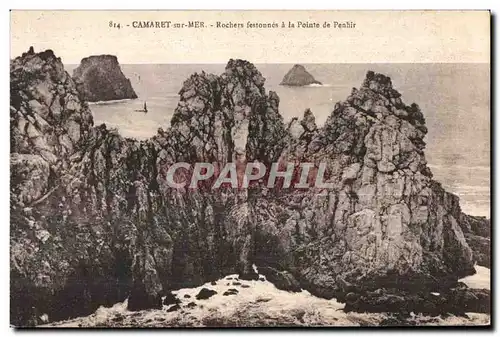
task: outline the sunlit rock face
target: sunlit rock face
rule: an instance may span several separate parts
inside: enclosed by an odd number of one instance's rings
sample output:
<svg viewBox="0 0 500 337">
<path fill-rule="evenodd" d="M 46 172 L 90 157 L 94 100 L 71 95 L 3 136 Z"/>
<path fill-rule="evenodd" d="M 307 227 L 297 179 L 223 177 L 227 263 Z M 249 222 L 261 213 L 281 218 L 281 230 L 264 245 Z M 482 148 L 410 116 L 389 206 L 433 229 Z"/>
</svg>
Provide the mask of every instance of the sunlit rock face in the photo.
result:
<svg viewBox="0 0 500 337">
<path fill-rule="evenodd" d="M 322 128 L 311 127 L 311 113 L 307 110 L 301 123 L 302 132 L 295 131 L 294 139 L 282 156 L 283 161 L 326 163 L 334 189 L 295 190 L 288 193 L 270 194 L 255 198 L 254 220 L 263 239 L 256 247 L 258 259 L 268 259 L 264 242 L 271 241 L 275 243 L 273 250 L 274 263 L 284 269 L 290 270 L 311 292 L 320 296 L 333 297 L 343 300 L 348 293 L 364 292 L 384 288 L 426 290 L 450 286 L 460 277 L 473 273 L 473 257 L 460 226 L 462 216 L 457 197 L 444 191 L 438 183 L 432 180 L 432 175 L 426 164 L 423 139 L 427 131 L 423 115 L 416 104 L 406 105 L 388 77 L 369 71 L 360 89 L 354 89 L 345 101 L 337 103 L 334 110 Z"/>
<path fill-rule="evenodd" d="M 95 127 L 83 94 L 51 51 L 36 54 L 31 50 L 11 62 L 11 320 L 16 325 L 40 324 L 39 317 L 46 313 L 51 321 L 90 314 L 102 305 L 111 305 L 126 299 L 130 310 L 162 307 L 161 297 L 176 289 L 197 286 L 232 273 L 239 273 L 241 279 L 255 280 L 258 276 L 252 268 L 252 263 L 266 272 L 283 288 L 293 291 L 303 288 L 315 295 L 327 298 L 335 296 L 355 310 L 370 304 L 378 288 L 381 300 L 396 292 L 428 291 L 455 286 L 457 279 L 473 272 L 473 262 L 484 255 L 485 220 L 462 215 L 457 197 L 444 191 L 433 179 L 424 157 L 425 120 L 417 105 L 405 105 L 388 77 L 369 72 L 361 86 L 344 101 L 337 104 L 323 127 L 317 127 L 313 113 L 307 109 L 302 120 L 285 125 L 279 111 L 279 98 L 276 93 L 264 91 L 265 79 L 250 62 L 230 59 L 223 74 L 194 74 L 184 82 L 170 126 L 147 141 L 128 140 L 104 125 Z M 259 161 L 268 167 L 274 162 L 327 164 L 326 182 L 333 188 L 267 188 L 260 181 L 248 189 L 224 186 L 213 190 L 202 183 L 178 189 L 170 187 L 167 181 L 168 168 L 175 163 L 209 162 L 220 168 L 234 162 L 240 176 L 242 164 Z M 178 173 L 177 179 L 188 179 L 189 171 Z M 476 242 L 473 254 L 467 242 Z"/>
</svg>

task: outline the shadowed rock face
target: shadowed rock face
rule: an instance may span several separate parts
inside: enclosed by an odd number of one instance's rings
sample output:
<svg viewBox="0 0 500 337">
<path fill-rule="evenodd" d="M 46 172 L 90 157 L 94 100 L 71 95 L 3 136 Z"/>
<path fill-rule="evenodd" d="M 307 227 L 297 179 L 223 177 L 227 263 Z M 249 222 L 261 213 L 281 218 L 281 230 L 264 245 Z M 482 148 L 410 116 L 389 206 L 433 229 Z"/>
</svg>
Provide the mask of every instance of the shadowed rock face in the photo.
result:
<svg viewBox="0 0 500 337">
<path fill-rule="evenodd" d="M 255 279 L 252 264 L 271 270 L 289 283 L 323 297 L 356 298 L 358 302 L 350 308 L 363 308 L 375 289 L 383 289 L 381 298 L 392 292 L 432 291 L 453 286 L 459 277 L 473 273 L 474 256 L 468 244 L 467 234 L 484 237 L 485 220 L 464 215 L 460 209 L 457 197 L 444 191 L 431 177 L 424 155 L 425 120 L 417 105 L 405 105 L 387 77 L 369 72 L 360 89 L 355 89 L 345 102 L 338 103 L 323 127 L 317 128 L 312 111 L 306 111 L 304 119 L 286 126 L 278 110 L 279 98 L 273 91 L 266 94 L 263 77 L 252 64 L 241 60 L 230 60 L 223 75 L 194 74 L 184 82 L 170 128 L 146 141 L 126 139 L 104 125 L 93 127 L 92 116 L 76 86 L 52 51 L 37 54 L 29 52 L 11 62 L 11 322 L 18 325 L 36 324 L 36 318 L 47 312 L 51 321 L 92 313 L 99 305 L 110 305 L 128 298 L 130 310 L 160 307 L 161 296 L 176 288 L 196 286 L 232 273 L 239 273 L 245 279 Z M 166 183 L 166 169 L 175 162 L 214 162 L 223 166 L 228 162 L 241 164 L 255 160 L 268 164 L 277 161 L 327 163 L 332 189 L 268 189 L 258 185 L 250 189 L 221 188 L 212 191 L 201 184 L 195 189 L 171 189 Z"/>
<path fill-rule="evenodd" d="M 135 99 L 137 96 L 131 85 L 130 80 L 125 77 L 121 70 L 116 56 L 110 55 L 99 55 L 83 58 L 80 64 L 73 72 L 73 77 L 78 83 L 83 94 L 83 98 L 87 101 L 91 102 L 117 100 L 124 99 Z"/>
<path fill-rule="evenodd" d="M 491 224 L 490 220 L 484 217 L 468 215 L 461 213 L 460 225 L 463 231 L 466 240 L 468 244 L 473 251 L 473 257 L 478 265 L 491 268 L 490 263 L 491 252 L 490 233 Z"/>
<path fill-rule="evenodd" d="M 321 85 L 322 83 L 314 79 L 314 77 L 301 65 L 295 64 L 288 72 L 284 77 L 280 85 L 293 86 L 304 86 L 313 84 L 317 84 Z"/>
</svg>

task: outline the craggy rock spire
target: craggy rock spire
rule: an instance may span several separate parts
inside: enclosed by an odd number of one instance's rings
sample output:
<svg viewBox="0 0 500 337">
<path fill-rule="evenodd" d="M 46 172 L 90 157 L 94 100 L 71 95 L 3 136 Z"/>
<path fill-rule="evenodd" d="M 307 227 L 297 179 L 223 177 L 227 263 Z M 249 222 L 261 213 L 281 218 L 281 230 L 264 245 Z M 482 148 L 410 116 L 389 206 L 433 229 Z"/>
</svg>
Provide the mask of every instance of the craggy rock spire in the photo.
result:
<svg viewBox="0 0 500 337">
<path fill-rule="evenodd" d="M 263 77 L 251 63 L 240 60 L 230 60 L 224 73 L 219 76 L 203 73 L 193 75 L 185 81 L 170 127 L 145 142 L 127 139 L 103 125 L 93 127 L 90 111 L 58 58 L 47 51 L 42 53 L 26 53 L 11 62 L 11 322 L 18 325 L 38 324 L 37 318 L 46 312 L 51 321 L 89 314 L 102 305 L 110 305 L 128 298 L 130 310 L 161 307 L 161 297 L 176 288 L 196 286 L 230 273 L 239 273 L 242 278 L 256 278 L 251 267 L 254 263 L 278 283 L 304 288 L 317 295 L 346 301 L 348 310 L 390 310 L 384 303 L 399 291 L 405 300 L 415 291 L 429 292 L 438 289 L 444 293 L 454 285 L 459 277 L 472 273 L 475 259 L 484 260 L 487 234 L 485 220 L 462 214 L 457 196 L 445 192 L 432 178 L 424 157 L 425 122 L 418 106 L 404 104 L 388 77 L 369 72 L 361 88 L 337 105 L 323 127 L 317 127 L 312 111 L 305 111 L 303 119 L 286 127 L 278 111 L 280 98 L 273 91 L 266 94 Z M 222 166 L 228 162 L 242 164 L 256 160 L 267 164 L 276 161 L 328 163 L 327 180 L 335 185 L 332 190 L 304 189 L 206 189 L 202 184 L 196 188 L 173 189 L 166 184 L 166 169 L 175 162 L 214 162 Z M 430 299 L 414 296 L 410 306 L 417 313 Z M 458 302 L 441 310 L 455 312 L 464 303 Z M 482 250 L 473 255 L 467 241 Z"/>
<path fill-rule="evenodd" d="M 93 119 L 90 111 L 75 86 L 74 82 L 65 71 L 60 58 L 56 58 L 51 50 L 36 54 L 31 46 L 29 51 L 11 61 L 10 111 L 11 152 L 15 154 L 11 157 L 11 182 L 15 185 L 20 184 L 18 192 L 11 194 L 20 204 L 28 206 L 42 197 L 45 192 L 54 187 L 54 179 L 43 179 L 51 175 L 58 174 L 69 165 L 70 157 L 74 152 L 78 150 L 82 139 L 87 136 L 93 125 Z"/>
<path fill-rule="evenodd" d="M 253 159 L 271 151 L 277 157 L 285 145 L 283 121 L 277 110 L 278 98 L 273 92 L 267 97 L 263 89 L 264 77 L 247 61 L 231 60 L 222 76 L 195 74 L 188 79 L 180 93 L 181 99 L 171 122 L 172 127 L 148 141 L 141 142 L 123 138 L 103 125 L 90 129 L 78 149 L 70 153 L 71 163 L 61 171 L 37 175 L 44 199 L 32 209 L 16 201 L 12 203 L 13 247 L 11 256 L 13 271 L 13 323 L 25 323 L 34 316 L 31 308 L 47 313 L 54 320 L 90 313 L 102 304 L 109 304 L 129 298 L 129 308 L 134 310 L 161 306 L 160 297 L 171 289 L 197 285 L 228 273 L 240 272 L 254 278 L 249 255 L 252 250 L 252 230 L 247 218 L 246 193 L 222 189 L 215 193 L 206 193 L 203 189 L 175 190 L 166 186 L 165 171 L 174 162 L 214 161 L 222 165 L 228 161 Z M 17 198 L 31 193 L 21 170 L 16 167 L 12 175 L 22 177 L 12 184 L 11 194 Z M 254 137 L 275 132 L 280 135 L 275 142 L 260 145 Z M 59 60 L 53 60 L 58 71 L 54 86 L 62 77 L 70 79 Z M 17 71 L 33 73 L 34 68 L 18 66 L 12 73 L 12 81 L 17 82 Z M 259 126 L 266 113 L 274 122 L 268 126 Z M 12 149 L 11 157 L 15 159 L 21 147 L 16 144 Z M 26 294 L 24 284 L 30 284 L 38 290 Z M 51 190 L 46 182 L 50 180 L 58 181 Z M 46 279 L 42 289 L 37 279 Z M 29 91 L 31 87 L 28 82 L 23 89 Z M 76 288 L 74 279 L 81 279 Z M 73 81 L 70 87 L 77 92 Z M 58 152 L 51 149 L 51 153 L 57 156 Z M 61 305 L 66 305 L 65 310 L 59 310 Z"/>
<path fill-rule="evenodd" d="M 80 64 L 73 72 L 73 77 L 79 85 L 79 89 L 82 93 L 85 100 L 91 102 L 116 100 L 127 99 L 134 99 L 138 97 L 133 88 L 129 79 L 126 78 L 121 69 L 116 56 L 112 55 L 94 55 L 82 59 Z"/>
<path fill-rule="evenodd" d="M 439 184 L 431 179 L 432 175 L 426 164 L 423 139 L 427 131 L 423 116 L 416 104 L 406 106 L 387 76 L 368 72 L 361 89 L 354 89 L 346 101 L 338 103 L 323 127 L 316 132 L 308 132 L 307 121 L 311 119 L 310 112 L 306 112 L 302 124 L 304 131 L 284 154 L 282 160 L 300 162 L 326 162 L 329 180 L 335 187 L 331 190 L 314 189 L 293 191 L 284 196 L 269 195 L 256 198 L 254 222 L 260 235 L 265 237 L 257 247 L 256 260 L 265 261 L 267 252 L 263 242 L 270 241 L 275 243 L 273 263 L 286 270 L 291 270 L 307 289 L 314 294 L 343 301 L 349 299 L 348 308 L 361 308 L 367 299 L 363 297 L 366 292 L 389 288 L 395 291 L 429 291 L 452 287 L 458 278 L 474 273 L 472 253 L 461 230 L 462 215 L 455 196 L 444 191 Z M 421 304 L 426 298 L 409 305 L 415 313 L 422 309 Z"/>
</svg>

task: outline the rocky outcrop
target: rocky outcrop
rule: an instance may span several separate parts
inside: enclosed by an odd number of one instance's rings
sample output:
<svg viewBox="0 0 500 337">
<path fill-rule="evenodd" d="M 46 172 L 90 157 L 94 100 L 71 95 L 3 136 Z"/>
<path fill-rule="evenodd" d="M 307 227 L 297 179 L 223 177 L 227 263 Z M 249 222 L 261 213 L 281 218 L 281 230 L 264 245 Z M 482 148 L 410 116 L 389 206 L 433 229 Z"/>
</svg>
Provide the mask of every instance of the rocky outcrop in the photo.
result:
<svg viewBox="0 0 500 337">
<path fill-rule="evenodd" d="M 241 61 L 231 61 L 222 77 L 197 73 L 185 82 L 178 107 L 172 119 L 172 127 L 164 134 L 145 142 L 125 139 L 103 125 L 92 129 L 92 118 L 85 103 L 80 110 L 63 110 L 64 121 L 69 123 L 73 117 L 83 115 L 80 129 L 87 135 L 69 149 L 49 148 L 47 152 L 59 161 L 67 157 L 67 163 L 59 167 L 45 161 L 28 158 L 33 168 L 28 170 L 22 165 L 12 165 L 11 186 L 12 230 L 11 235 L 12 324 L 28 324 L 38 312 L 47 313 L 52 320 L 89 314 L 102 304 L 112 304 L 129 297 L 129 309 L 160 308 L 162 295 L 171 289 L 199 285 L 227 274 L 238 272 L 252 275 L 250 259 L 252 230 L 248 221 L 244 193 L 221 189 L 212 195 L 201 187 L 195 191 L 173 190 L 166 185 L 165 171 L 172 163 L 211 160 L 221 162 L 242 160 L 249 131 L 276 139 L 265 144 L 253 143 L 254 152 L 278 155 L 285 143 L 285 129 L 259 125 L 265 116 L 282 123 L 278 110 L 276 94 L 264 95 L 264 79 L 251 64 Z M 11 67 L 11 80 L 21 99 L 13 95 L 11 102 L 11 119 L 19 118 L 20 122 L 12 123 L 13 135 L 29 130 L 25 126 L 31 117 L 21 114 L 25 109 L 31 114 L 38 114 L 37 110 L 25 107 L 30 102 L 23 97 L 36 91 L 39 69 L 54 68 L 50 85 L 57 86 L 67 80 L 79 103 L 83 102 L 75 84 L 65 72 L 59 59 L 52 57 L 46 62 L 45 53 L 17 57 Z M 20 137 L 13 137 L 12 159 L 15 164 L 21 155 L 42 156 L 39 148 L 22 144 Z M 39 131 L 28 139 L 50 137 L 49 133 Z M 44 94 L 35 101 L 47 100 Z M 58 131 L 64 136 L 68 128 Z M 37 194 L 32 193 L 35 184 Z"/>
<path fill-rule="evenodd" d="M 198 300 L 202 300 L 207 299 L 217 294 L 217 292 L 211 289 L 206 288 L 202 288 L 198 294 L 196 295 L 196 299 Z"/>
<path fill-rule="evenodd" d="M 491 269 L 490 263 L 491 253 L 491 244 L 490 240 L 491 232 L 491 224 L 490 220 L 484 217 L 479 217 L 467 215 L 462 213 L 460 224 L 466 240 L 473 252 L 474 259 L 477 264 Z"/>
<path fill-rule="evenodd" d="M 181 302 L 176 296 L 169 292 L 169 293 L 165 294 L 167 295 L 163 298 L 163 305 L 170 305 L 177 304 L 181 303 Z"/>
<path fill-rule="evenodd" d="M 326 298 L 336 297 L 341 301 L 363 298 L 374 292 L 404 294 L 451 289 L 457 286 L 457 279 L 473 272 L 474 256 L 468 244 L 466 227 L 473 235 L 482 236 L 484 220 L 463 215 L 457 197 L 445 191 L 433 178 L 424 157 L 425 120 L 417 104 L 405 105 L 388 77 L 369 72 L 359 91 L 355 89 L 345 102 L 338 103 L 323 127 L 317 127 L 311 111 L 306 111 L 304 119 L 286 127 L 279 112 L 279 99 L 275 92 L 266 93 L 262 76 L 252 64 L 241 60 L 230 60 L 223 75 L 194 74 L 185 81 L 169 128 L 146 141 L 127 139 L 103 125 L 94 127 L 89 109 L 75 83 L 51 51 L 40 53 L 28 52 L 11 61 L 11 323 L 17 325 L 36 324 L 37 317 L 46 313 L 51 321 L 89 314 L 102 305 L 110 305 L 128 298 L 129 309 L 161 308 L 163 297 L 174 289 L 197 286 L 239 272 L 241 279 L 258 279 L 252 265 L 272 272 L 267 275 Z M 327 164 L 326 181 L 333 184 L 333 189 L 314 188 L 302 189 L 267 188 L 260 181 L 248 188 L 210 188 L 210 183 L 177 189 L 167 186 L 166 171 L 176 162 L 210 162 L 222 167 L 229 162 L 235 163 L 239 173 L 242 164 L 258 161 L 269 167 L 274 162 Z M 181 181 L 190 175 L 190 171 L 181 171 L 174 179 Z"/>
<path fill-rule="evenodd" d="M 333 189 L 297 189 L 290 192 L 277 191 L 251 199 L 254 219 L 260 237 L 255 245 L 257 261 L 270 261 L 284 270 L 290 270 L 308 290 L 317 295 L 342 300 L 355 289 L 364 292 L 381 288 L 418 289 L 429 291 L 444 284 L 450 286 L 460 277 L 474 273 L 472 252 L 465 239 L 459 224 L 462 214 L 457 204 L 458 198 L 446 192 L 434 181 L 425 160 L 423 139 L 427 131 L 422 113 L 416 104 L 405 105 L 388 77 L 369 72 L 360 89 L 354 89 L 346 101 L 338 103 L 323 127 L 319 129 L 304 127 L 302 133 L 282 155 L 282 161 L 299 163 L 303 162 L 326 163 Z M 272 242 L 273 252 L 267 252 L 265 242 Z"/>
<path fill-rule="evenodd" d="M 446 313 L 452 313 L 463 316 L 468 312 L 481 313 L 491 313 L 491 306 L 490 291 L 486 289 L 469 289 L 460 285 L 456 288 L 450 289 L 445 289 L 445 293 L 440 293 L 434 292 L 430 293 L 381 289 L 364 293 L 360 296 L 354 293 L 349 293 L 346 297 L 346 304 L 345 311 L 372 312 L 394 312 L 404 316 L 408 316 L 412 313 L 418 312 L 428 316 L 436 316 Z"/>
<path fill-rule="evenodd" d="M 31 50 L 11 62 L 11 93 L 10 122 L 11 134 L 11 299 L 12 303 L 11 318 L 12 323 L 36 324 L 42 313 L 51 313 L 51 319 L 64 318 L 67 312 L 73 315 L 84 314 L 98 307 L 89 305 L 89 301 L 75 302 L 72 297 L 88 299 L 91 292 L 98 293 L 99 301 L 110 304 L 121 298 L 120 289 L 116 289 L 117 273 L 129 271 L 103 267 L 107 264 L 114 265 L 119 256 L 110 250 L 117 238 L 105 237 L 103 223 L 81 221 L 72 228 L 62 226 L 69 215 L 64 196 L 59 192 L 65 188 L 74 188 L 80 183 L 68 175 L 73 169 L 78 171 L 82 164 L 75 155 L 84 150 L 88 139 L 94 137 L 98 131 L 92 128 L 93 122 L 91 113 L 70 76 L 66 73 L 60 60 L 49 50 L 36 54 Z M 94 264 L 95 260 L 100 260 L 99 265 Z"/>
<path fill-rule="evenodd" d="M 304 86 L 308 85 L 315 84 L 321 85 L 322 83 L 318 81 L 306 70 L 304 66 L 297 64 L 292 67 L 284 77 L 280 84 L 280 85 L 291 86 Z"/>
<path fill-rule="evenodd" d="M 136 99 L 137 95 L 132 87 L 130 80 L 126 78 L 121 69 L 116 56 L 112 55 L 94 55 L 82 59 L 80 64 L 73 72 L 73 78 L 78 84 L 78 88 L 83 94 L 84 100 L 91 102 L 116 100 L 127 99 Z"/>
</svg>

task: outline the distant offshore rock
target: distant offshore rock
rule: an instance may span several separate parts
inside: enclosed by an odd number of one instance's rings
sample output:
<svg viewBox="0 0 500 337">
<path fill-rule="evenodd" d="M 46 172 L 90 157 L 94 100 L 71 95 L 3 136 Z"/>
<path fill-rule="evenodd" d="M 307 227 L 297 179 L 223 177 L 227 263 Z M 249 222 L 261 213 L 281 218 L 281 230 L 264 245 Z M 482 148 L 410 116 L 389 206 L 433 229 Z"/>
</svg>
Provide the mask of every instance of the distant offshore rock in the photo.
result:
<svg viewBox="0 0 500 337">
<path fill-rule="evenodd" d="M 121 69 L 116 56 L 112 55 L 97 55 L 83 58 L 80 64 L 73 72 L 73 77 L 80 86 L 79 89 L 82 93 L 85 100 L 90 102 L 105 101 L 125 99 L 134 99 L 138 97 L 133 88 L 129 79 L 126 78 Z"/>
<path fill-rule="evenodd" d="M 280 85 L 293 86 L 304 86 L 314 84 L 322 85 L 322 83 L 318 81 L 306 70 L 304 66 L 296 64 L 288 72 L 284 77 Z"/>
</svg>

